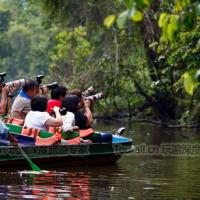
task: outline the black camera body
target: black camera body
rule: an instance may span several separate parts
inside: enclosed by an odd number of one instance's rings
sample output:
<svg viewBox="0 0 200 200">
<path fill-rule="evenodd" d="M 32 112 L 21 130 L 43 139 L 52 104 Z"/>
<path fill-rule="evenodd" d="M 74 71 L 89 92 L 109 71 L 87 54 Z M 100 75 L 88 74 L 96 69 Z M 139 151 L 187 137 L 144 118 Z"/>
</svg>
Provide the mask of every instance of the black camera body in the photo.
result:
<svg viewBox="0 0 200 200">
<path fill-rule="evenodd" d="M 61 115 L 66 115 L 67 112 L 65 108 L 60 108 L 59 111 Z M 56 117 L 55 116 L 55 113 L 52 109 L 52 116 Z"/>
<path fill-rule="evenodd" d="M 60 108 L 59 111 L 61 115 L 66 115 L 67 112 L 65 108 Z"/>
<path fill-rule="evenodd" d="M 44 79 L 44 75 L 37 75 L 36 79 L 39 84 L 43 83 L 42 82 L 43 77 Z"/>
<path fill-rule="evenodd" d="M 7 72 L 4 72 L 0 73 L 0 83 L 4 88 L 5 84 L 5 80 L 4 79 L 7 74 L 5 73 Z"/>
</svg>

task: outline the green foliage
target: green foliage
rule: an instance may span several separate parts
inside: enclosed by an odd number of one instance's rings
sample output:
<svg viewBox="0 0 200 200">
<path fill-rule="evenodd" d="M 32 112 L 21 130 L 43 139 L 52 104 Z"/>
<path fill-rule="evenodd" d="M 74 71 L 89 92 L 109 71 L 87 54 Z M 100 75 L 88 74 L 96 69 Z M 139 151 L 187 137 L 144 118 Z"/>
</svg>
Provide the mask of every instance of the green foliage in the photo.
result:
<svg viewBox="0 0 200 200">
<path fill-rule="evenodd" d="M 195 71 L 191 71 L 189 72 L 185 72 L 183 75 L 184 83 L 184 87 L 187 93 L 191 95 L 193 95 L 194 90 L 197 85 L 196 86 L 195 75 Z"/>
<path fill-rule="evenodd" d="M 127 8 L 128 9 L 122 12 L 116 17 L 115 15 L 111 15 L 104 19 L 104 25 L 109 28 L 111 27 L 115 20 L 116 18 L 116 21 L 117 27 L 121 29 L 124 28 L 125 25 L 128 19 L 130 19 L 134 21 L 135 22 L 139 22 L 143 19 L 143 15 L 142 11 L 150 5 L 150 1 L 148 0 L 136 1 L 138 0 L 128 0 L 124 1 L 124 3 Z"/>
<path fill-rule="evenodd" d="M 5 71 L 8 73 L 7 80 L 15 78 L 30 77 L 34 78 L 36 74 L 43 73 L 45 74 L 48 73 L 48 67 L 50 59 L 48 53 L 49 49 L 53 45 L 54 37 L 57 32 L 57 28 L 49 27 L 47 31 L 43 26 L 42 16 L 39 13 L 35 6 L 30 4 L 29 5 L 27 1 L 21 0 L 18 1 L 11 0 L 7 1 L 3 1 L 0 5 L 0 20 L 1 24 L 0 37 L 0 65 L 1 71 Z"/>
<path fill-rule="evenodd" d="M 115 0 L 97 0 L 78 1 L 43 0 L 39 1 L 33 0 L 9 0 L 0 2 L 0 65 L 1 71 L 7 71 L 11 78 L 26 77 L 32 77 L 40 73 L 48 74 L 49 81 L 59 81 L 71 88 L 77 87 L 83 89 L 94 85 L 97 91 L 103 91 L 106 95 L 106 99 L 97 103 L 95 111 L 99 114 L 114 114 L 118 112 L 127 112 L 132 116 L 134 109 L 147 104 L 151 107 L 147 112 L 157 119 L 164 121 L 174 119 L 180 122 L 192 120 L 191 114 L 200 95 L 198 90 L 199 80 L 200 40 L 200 26 L 199 17 L 200 3 L 196 0 L 157 1 L 143 0 Z"/>
<path fill-rule="evenodd" d="M 104 25 L 108 28 L 110 28 L 114 22 L 115 20 L 115 15 L 111 15 L 107 16 L 104 20 Z"/>
</svg>

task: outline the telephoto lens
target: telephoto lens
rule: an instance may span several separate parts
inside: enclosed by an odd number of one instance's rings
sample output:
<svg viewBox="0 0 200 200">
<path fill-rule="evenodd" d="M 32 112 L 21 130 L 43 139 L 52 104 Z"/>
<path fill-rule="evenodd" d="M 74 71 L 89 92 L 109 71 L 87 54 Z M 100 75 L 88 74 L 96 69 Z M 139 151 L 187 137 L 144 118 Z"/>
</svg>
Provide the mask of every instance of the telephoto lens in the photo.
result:
<svg viewBox="0 0 200 200">
<path fill-rule="evenodd" d="M 94 88 L 92 86 L 90 87 L 84 91 L 83 90 L 82 95 L 83 97 L 87 97 L 93 94 L 94 92 Z"/>
<path fill-rule="evenodd" d="M 104 98 L 105 94 L 104 96 L 104 93 L 99 93 L 97 94 L 83 98 L 86 100 L 96 101 Z"/>
<path fill-rule="evenodd" d="M 20 87 L 24 86 L 26 81 L 24 80 L 26 79 L 20 79 L 18 80 L 17 80 L 5 83 L 5 85 L 11 88 L 14 87 Z"/>
<path fill-rule="evenodd" d="M 41 87 L 46 87 L 50 90 L 57 88 L 59 85 L 57 82 L 54 82 L 50 84 L 46 84 Z"/>
</svg>

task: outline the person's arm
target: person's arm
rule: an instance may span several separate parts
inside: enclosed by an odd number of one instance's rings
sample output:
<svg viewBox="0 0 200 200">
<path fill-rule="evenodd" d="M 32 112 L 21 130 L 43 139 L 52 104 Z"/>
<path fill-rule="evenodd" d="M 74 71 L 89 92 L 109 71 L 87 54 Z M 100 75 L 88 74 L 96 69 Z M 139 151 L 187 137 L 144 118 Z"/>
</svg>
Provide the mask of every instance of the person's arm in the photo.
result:
<svg viewBox="0 0 200 200">
<path fill-rule="evenodd" d="M 11 114 L 12 102 L 13 94 L 18 87 L 17 86 L 13 86 L 15 87 L 9 88 L 8 96 L 7 94 L 8 97 L 7 100 L 7 116 L 10 116 Z"/>
<path fill-rule="evenodd" d="M 45 86 L 39 88 L 39 92 L 38 95 L 42 95 L 47 96 L 49 89 Z"/>
<path fill-rule="evenodd" d="M 2 98 L 0 104 L 0 115 L 2 115 L 6 113 L 7 101 L 8 87 L 6 86 L 2 88 Z"/>
<path fill-rule="evenodd" d="M 50 116 L 50 118 L 45 122 L 45 126 L 50 127 L 58 127 L 63 125 L 63 123 L 61 115 L 59 111 L 59 107 L 55 107 L 53 108 L 56 118 Z"/>
<path fill-rule="evenodd" d="M 84 113 L 87 118 L 87 126 L 91 126 L 93 122 L 93 115 L 91 111 L 91 107 L 90 109 L 91 105 L 91 101 L 89 100 L 84 100 L 85 112 L 86 113 Z"/>
</svg>

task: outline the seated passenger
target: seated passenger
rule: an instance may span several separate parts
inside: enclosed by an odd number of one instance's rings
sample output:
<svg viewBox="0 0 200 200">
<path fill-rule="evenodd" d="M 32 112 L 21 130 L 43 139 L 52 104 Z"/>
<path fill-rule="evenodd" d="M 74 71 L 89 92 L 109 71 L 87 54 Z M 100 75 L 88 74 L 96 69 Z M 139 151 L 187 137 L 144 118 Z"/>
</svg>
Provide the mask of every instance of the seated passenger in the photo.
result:
<svg viewBox="0 0 200 200">
<path fill-rule="evenodd" d="M 62 101 L 66 95 L 67 89 L 65 86 L 58 86 L 58 87 L 52 90 L 51 93 L 51 99 L 48 101 L 47 112 L 51 114 L 53 110 L 53 108 L 54 106 L 61 107 Z"/>
<path fill-rule="evenodd" d="M 70 91 L 69 94 L 73 95 L 77 95 L 75 96 L 79 97 L 79 106 L 76 112 L 75 113 L 75 125 L 79 127 L 81 129 L 87 129 L 91 127 L 93 123 L 93 115 L 91 110 L 92 102 L 89 100 L 85 100 L 83 99 L 81 90 L 75 89 Z"/>
<path fill-rule="evenodd" d="M 2 121 L 0 118 L 0 133 L 3 138 L 7 138 L 8 136 L 9 129 L 8 129 Z"/>
<path fill-rule="evenodd" d="M 75 126 L 75 113 L 77 112 L 79 105 L 79 98 L 75 95 L 67 95 L 62 102 L 62 108 L 65 108 L 66 110 L 66 111 L 65 115 L 62 115 L 63 123 L 63 131 L 66 132 L 76 131 L 80 129 L 79 128 L 78 126 Z"/>
<path fill-rule="evenodd" d="M 67 133 L 69 132 L 76 131 L 78 132 L 79 131 L 79 127 L 75 125 L 75 116 L 78 110 L 79 110 L 80 104 L 80 98 L 78 96 L 74 95 L 67 95 L 62 102 L 62 107 L 66 109 L 66 111 L 65 115 L 62 116 L 63 122 L 63 131 Z M 92 143 L 92 141 L 90 140 L 85 140 L 81 138 L 80 141 L 83 143 Z"/>
<path fill-rule="evenodd" d="M 11 117 L 14 118 L 20 119 L 24 120 L 27 114 L 31 109 L 31 99 L 37 95 L 39 90 L 39 84 L 34 80 L 28 79 L 17 97 L 16 98 L 12 106 L 11 113 Z"/>
<path fill-rule="evenodd" d="M 59 107 L 54 107 L 54 111 L 56 118 L 50 116 L 49 113 L 46 112 L 47 108 L 47 101 L 48 101 L 47 97 L 43 96 L 36 96 L 31 99 L 31 111 L 26 115 L 24 126 L 28 128 L 34 128 L 42 130 L 48 130 L 49 127 L 57 127 L 62 126 L 62 119 L 61 115 L 59 111 Z"/>
</svg>

